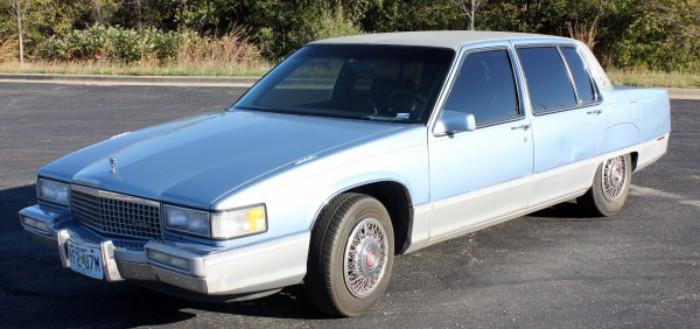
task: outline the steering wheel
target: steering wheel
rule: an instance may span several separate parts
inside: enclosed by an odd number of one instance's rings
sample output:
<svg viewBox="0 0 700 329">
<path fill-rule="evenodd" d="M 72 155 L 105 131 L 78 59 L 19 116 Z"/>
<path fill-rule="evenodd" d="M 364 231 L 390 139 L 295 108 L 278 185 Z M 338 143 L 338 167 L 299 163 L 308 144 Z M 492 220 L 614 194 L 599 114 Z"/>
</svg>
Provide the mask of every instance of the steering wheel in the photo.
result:
<svg viewBox="0 0 700 329">
<path fill-rule="evenodd" d="M 402 113 L 410 113 L 412 118 L 416 118 L 416 114 L 420 115 L 422 111 L 427 103 L 427 100 L 421 95 L 414 92 L 404 90 L 400 90 L 392 93 L 386 98 L 382 107 L 386 112 L 391 114 Z"/>
</svg>

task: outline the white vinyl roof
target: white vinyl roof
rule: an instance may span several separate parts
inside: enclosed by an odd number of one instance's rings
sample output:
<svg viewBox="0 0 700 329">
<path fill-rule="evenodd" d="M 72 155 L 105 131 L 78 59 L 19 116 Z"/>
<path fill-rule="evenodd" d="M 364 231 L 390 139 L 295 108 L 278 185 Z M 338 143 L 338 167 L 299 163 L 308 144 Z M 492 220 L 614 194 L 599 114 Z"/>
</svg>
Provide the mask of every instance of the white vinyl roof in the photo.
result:
<svg viewBox="0 0 700 329">
<path fill-rule="evenodd" d="M 333 38 L 316 41 L 310 44 L 354 44 L 377 45 L 417 46 L 446 48 L 458 50 L 463 45 L 473 43 L 492 41 L 544 40 L 572 41 L 578 44 L 590 67 L 591 73 L 601 89 L 611 89 L 612 85 L 605 72 L 589 48 L 579 42 L 569 38 L 548 35 L 507 32 L 481 31 L 462 31 L 452 30 L 450 31 L 428 31 L 402 32 L 367 34 Z"/>
<path fill-rule="evenodd" d="M 486 41 L 496 41 L 526 39 L 565 39 L 560 37 L 546 35 L 509 32 L 479 31 L 434 31 L 400 32 L 357 35 L 326 39 L 313 42 L 311 44 L 357 44 L 390 45 L 418 46 L 435 47 L 458 49 L 462 44 Z"/>
</svg>

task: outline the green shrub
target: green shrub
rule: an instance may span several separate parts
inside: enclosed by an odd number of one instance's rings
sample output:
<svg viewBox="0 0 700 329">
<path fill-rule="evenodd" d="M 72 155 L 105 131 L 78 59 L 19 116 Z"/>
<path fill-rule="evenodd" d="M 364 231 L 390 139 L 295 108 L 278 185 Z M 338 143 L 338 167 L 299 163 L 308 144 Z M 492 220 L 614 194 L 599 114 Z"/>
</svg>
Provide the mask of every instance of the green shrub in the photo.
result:
<svg viewBox="0 0 700 329">
<path fill-rule="evenodd" d="M 324 39 L 352 35 L 361 34 L 363 33 L 362 29 L 345 16 L 342 6 L 339 6 L 334 9 L 324 9 L 319 17 L 317 21 L 313 22 L 312 27 L 312 34 L 314 39 Z"/>
<path fill-rule="evenodd" d="M 266 22 L 267 25 L 258 29 L 256 34 L 260 47 L 263 51 L 265 57 L 274 61 L 279 61 L 295 50 L 307 43 L 315 40 L 357 34 L 362 34 L 363 30 L 348 17 L 343 10 L 343 6 L 337 6 L 333 8 L 327 6 L 323 6 L 317 9 L 309 8 L 308 12 L 296 13 L 293 22 Z"/>
<path fill-rule="evenodd" d="M 114 27 L 107 27 L 96 25 L 84 30 L 74 30 L 61 37 L 50 37 L 41 44 L 37 54 L 42 61 L 57 62 L 79 62 L 83 61 L 92 62 L 141 63 L 149 65 L 182 64 L 205 63 L 209 65 L 215 62 L 225 66 L 230 63 L 241 64 L 261 64 L 261 55 L 258 47 L 247 41 L 242 30 L 233 32 L 220 38 L 203 37 L 191 31 L 177 32 L 166 32 L 154 28 L 150 28 L 139 31 Z"/>
<path fill-rule="evenodd" d="M 149 29 L 139 32 L 134 30 L 96 25 L 84 30 L 74 30 L 61 37 L 51 37 L 41 44 L 38 52 L 40 59 L 54 61 L 70 61 L 101 60 L 125 62 L 132 62 L 152 57 L 160 62 L 166 62 L 177 57 L 179 37 L 176 32 L 164 32 L 154 29 Z"/>
<path fill-rule="evenodd" d="M 167 62 L 177 58 L 180 39 L 183 36 L 173 32 L 164 32 L 153 29 L 149 29 L 146 33 L 146 37 L 144 41 L 144 45 L 145 49 L 141 52 L 153 56 L 161 63 Z"/>
<path fill-rule="evenodd" d="M 67 60 L 66 49 L 62 38 L 51 37 L 45 41 L 38 50 L 38 55 L 40 58 L 55 61 L 63 61 Z"/>
<path fill-rule="evenodd" d="M 127 62 L 133 62 L 138 60 L 148 54 L 141 53 L 143 49 L 141 46 L 143 38 L 143 34 L 140 34 L 134 30 L 111 28 L 107 28 L 107 49 L 106 56 L 110 59 Z"/>
</svg>

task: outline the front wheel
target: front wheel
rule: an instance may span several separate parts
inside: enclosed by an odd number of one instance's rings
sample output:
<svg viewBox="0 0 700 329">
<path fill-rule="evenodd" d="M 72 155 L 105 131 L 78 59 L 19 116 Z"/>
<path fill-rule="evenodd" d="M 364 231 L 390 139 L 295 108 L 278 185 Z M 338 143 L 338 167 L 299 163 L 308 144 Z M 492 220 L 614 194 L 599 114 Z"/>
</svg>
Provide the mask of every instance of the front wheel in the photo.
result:
<svg viewBox="0 0 700 329">
<path fill-rule="evenodd" d="M 628 154 L 618 156 L 605 160 L 599 167 L 594 178 L 593 185 L 589 191 L 583 196 L 578 199 L 578 203 L 588 211 L 595 215 L 604 216 L 611 216 L 621 211 L 628 196 L 631 187 L 632 165 L 631 156 Z"/>
<path fill-rule="evenodd" d="M 317 308 L 328 314 L 338 316 L 355 316 L 365 313 L 383 296 L 389 281 L 393 264 L 394 250 L 394 236 L 390 217 L 384 206 L 376 199 L 366 195 L 354 193 L 345 193 L 335 198 L 324 208 L 312 233 L 307 275 L 305 283 L 308 296 Z"/>
</svg>

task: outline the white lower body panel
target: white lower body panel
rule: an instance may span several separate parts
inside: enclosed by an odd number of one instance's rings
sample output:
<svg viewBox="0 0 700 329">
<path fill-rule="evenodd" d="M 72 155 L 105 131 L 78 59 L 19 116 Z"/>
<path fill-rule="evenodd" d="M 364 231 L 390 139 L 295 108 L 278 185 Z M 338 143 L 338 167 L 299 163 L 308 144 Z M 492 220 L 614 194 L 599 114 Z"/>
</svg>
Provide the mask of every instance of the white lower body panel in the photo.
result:
<svg viewBox="0 0 700 329">
<path fill-rule="evenodd" d="M 667 152 L 669 133 L 649 141 L 582 161 L 519 179 L 416 207 L 410 246 L 405 253 L 412 252 L 436 243 L 495 225 L 581 196 L 591 187 L 596 170 L 603 161 L 616 156 L 633 153 L 638 154 L 635 172 L 644 168 L 662 157 Z M 508 207 L 507 203 L 515 197 L 529 197 L 526 207 Z M 441 228 L 435 231 L 435 223 L 440 223 Z"/>
</svg>

